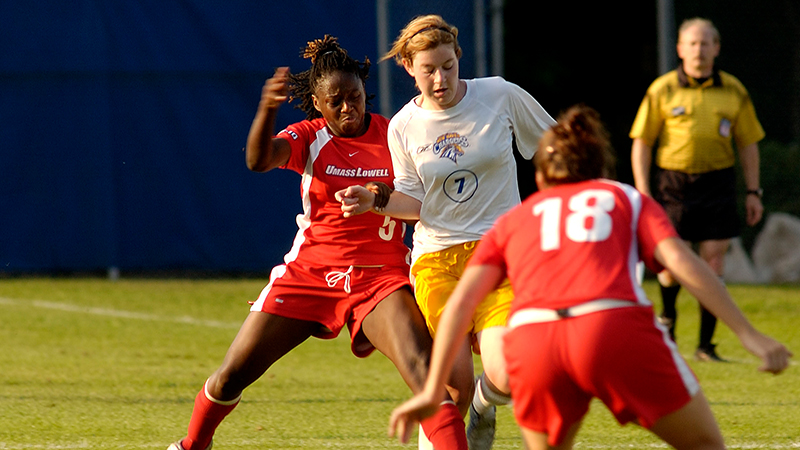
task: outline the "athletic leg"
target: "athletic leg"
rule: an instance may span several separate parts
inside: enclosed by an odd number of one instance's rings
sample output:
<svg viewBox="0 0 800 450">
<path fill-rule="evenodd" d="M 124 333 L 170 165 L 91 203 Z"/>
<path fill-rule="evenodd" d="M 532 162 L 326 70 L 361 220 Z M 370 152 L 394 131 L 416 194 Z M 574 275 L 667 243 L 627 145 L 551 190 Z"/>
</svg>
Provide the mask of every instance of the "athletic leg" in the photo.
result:
<svg viewBox="0 0 800 450">
<path fill-rule="evenodd" d="M 481 330 L 477 336 L 483 369 L 483 373 L 477 378 L 475 392 L 471 405 L 467 430 L 468 442 L 471 450 L 491 450 L 495 438 L 496 418 L 496 406 L 509 404 L 511 400 L 506 363 L 503 351 L 502 340 L 507 330 L 505 326 L 494 326 Z"/>
<path fill-rule="evenodd" d="M 394 292 L 381 301 L 363 320 L 361 330 L 377 350 L 393 362 L 401 376 L 414 393 L 419 392 L 424 385 L 427 376 L 432 346 L 432 341 L 424 319 L 418 308 L 412 293 L 404 288 Z M 459 358 L 451 380 L 462 384 L 451 385 L 453 394 L 443 400 L 443 405 L 435 415 L 422 421 L 421 426 L 436 450 L 458 449 L 463 450 L 467 448 L 462 415 L 459 411 L 454 400 L 470 399 L 472 383 L 472 367 L 470 354 L 469 366 L 465 368 L 463 358 Z M 462 371 L 468 371 L 468 377 L 458 376 Z"/>
<path fill-rule="evenodd" d="M 319 327 L 317 323 L 285 318 L 262 312 L 250 312 L 230 347 L 221 366 L 214 372 L 197 395 L 186 438 L 180 442 L 184 450 L 203 450 L 207 448 L 217 427 L 222 421 L 236 406 L 243 390 L 261 376 L 274 362 L 304 341 Z"/>
<path fill-rule="evenodd" d="M 712 412 L 702 391 L 698 391 L 691 401 L 679 410 L 659 419 L 650 430 L 668 444 L 679 450 L 708 450 L 725 448 L 722 436 Z"/>
<path fill-rule="evenodd" d="M 374 347 L 385 355 L 394 363 L 403 379 L 415 393 L 420 391 L 424 385 L 427 375 L 427 368 L 430 360 L 432 345 L 432 341 L 423 318 L 410 291 L 403 288 L 389 295 L 376 306 L 363 320 L 361 330 Z"/>
<path fill-rule="evenodd" d="M 701 319 L 700 324 L 698 350 L 696 354 L 699 360 L 710 361 L 724 361 L 717 354 L 715 350 L 715 346 L 712 342 L 717 323 L 717 318 L 709 311 L 700 304 Z M 730 239 L 722 240 L 711 240 L 700 242 L 698 248 L 698 253 L 701 258 L 706 261 L 715 273 L 721 278 L 724 273 L 724 257 L 730 246 Z"/>
<path fill-rule="evenodd" d="M 509 380 L 506 368 L 506 363 L 503 351 L 503 338 L 507 332 L 507 328 L 503 326 L 496 326 L 484 329 L 478 333 L 478 339 L 481 353 L 480 355 L 485 377 L 487 378 L 493 391 L 508 396 L 510 391 L 509 384 Z"/>
<path fill-rule="evenodd" d="M 668 328 L 671 339 L 675 342 L 675 330 L 677 318 L 677 309 L 676 307 L 678 294 L 681 287 L 679 283 L 672 286 L 666 286 L 659 283 L 660 291 L 662 299 L 662 312 L 658 319 L 660 323 Z"/>
<path fill-rule="evenodd" d="M 699 306 L 700 312 L 700 326 L 699 333 L 698 350 L 710 352 L 714 349 L 715 345 L 712 342 L 713 337 L 716 327 L 717 319 L 711 312 L 701 305 Z"/>
<path fill-rule="evenodd" d="M 658 319 L 661 324 L 668 328 L 671 339 L 675 342 L 675 330 L 677 319 L 677 299 L 681 286 L 668 270 L 664 270 L 657 274 L 662 301 L 662 312 L 659 316 Z"/>
<path fill-rule="evenodd" d="M 680 233 L 684 227 L 683 223 L 688 211 L 688 206 L 685 200 L 686 193 L 687 175 L 679 172 L 666 170 L 656 167 L 653 177 L 652 190 L 653 198 L 663 207 L 675 229 Z M 677 319 L 676 301 L 681 286 L 668 270 L 663 270 L 657 274 L 662 300 L 662 311 L 658 318 L 659 322 L 667 328 L 671 338 L 675 342 L 675 327 Z M 691 246 L 690 242 L 683 240 L 687 245 Z"/>
</svg>

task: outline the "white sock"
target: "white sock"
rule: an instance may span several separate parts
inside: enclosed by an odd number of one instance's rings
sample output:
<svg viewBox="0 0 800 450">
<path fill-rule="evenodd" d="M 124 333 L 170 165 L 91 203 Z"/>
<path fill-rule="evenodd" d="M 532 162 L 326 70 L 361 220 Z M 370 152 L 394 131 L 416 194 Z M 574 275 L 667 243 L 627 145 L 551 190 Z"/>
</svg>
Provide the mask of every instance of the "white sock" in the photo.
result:
<svg viewBox="0 0 800 450">
<path fill-rule="evenodd" d="M 490 409 L 494 405 L 496 406 L 510 404 L 511 398 L 509 395 L 494 391 L 486 384 L 485 373 L 476 379 L 476 388 L 472 403 L 472 406 L 478 414 L 482 414 Z"/>
<path fill-rule="evenodd" d="M 428 439 L 423 430 L 421 424 L 419 425 L 418 442 L 418 450 L 434 450 L 432 443 Z"/>
<path fill-rule="evenodd" d="M 492 405 L 485 397 L 483 394 L 483 390 L 481 384 L 481 376 L 476 380 L 476 384 L 475 393 L 472 402 L 472 406 L 479 415 L 483 415 L 486 411 L 490 409 Z"/>
</svg>

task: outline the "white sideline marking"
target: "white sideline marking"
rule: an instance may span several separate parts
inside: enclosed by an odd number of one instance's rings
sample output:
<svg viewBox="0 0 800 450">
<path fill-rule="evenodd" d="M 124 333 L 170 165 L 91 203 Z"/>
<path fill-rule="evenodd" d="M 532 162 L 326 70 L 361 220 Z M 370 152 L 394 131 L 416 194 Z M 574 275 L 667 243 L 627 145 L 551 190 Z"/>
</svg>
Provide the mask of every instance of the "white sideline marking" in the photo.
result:
<svg viewBox="0 0 800 450">
<path fill-rule="evenodd" d="M 238 329 L 242 323 L 225 322 L 193 318 L 188 316 L 178 317 L 168 317 L 151 314 L 105 308 L 80 306 L 71 304 L 39 300 L 22 300 L 0 297 L 0 304 L 5 305 L 14 306 L 33 307 L 94 315 L 138 320 L 164 322 L 178 323 L 218 328 L 231 328 Z M 6 449 L 1 442 L 0 449 Z"/>
</svg>

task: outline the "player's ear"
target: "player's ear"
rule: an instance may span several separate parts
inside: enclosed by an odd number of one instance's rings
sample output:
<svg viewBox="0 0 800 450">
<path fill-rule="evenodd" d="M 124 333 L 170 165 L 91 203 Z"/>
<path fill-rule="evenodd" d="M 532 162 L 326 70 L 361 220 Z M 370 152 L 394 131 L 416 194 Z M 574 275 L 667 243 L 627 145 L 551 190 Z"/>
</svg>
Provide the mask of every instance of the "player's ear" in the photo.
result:
<svg viewBox="0 0 800 450">
<path fill-rule="evenodd" d="M 319 105 L 319 100 L 316 95 L 312 94 L 312 99 L 314 108 L 321 113 L 322 111 Z"/>
<path fill-rule="evenodd" d="M 403 66 L 407 72 L 410 76 L 414 77 L 413 66 L 413 61 L 410 60 L 406 58 L 403 58 L 402 62 Z"/>
</svg>

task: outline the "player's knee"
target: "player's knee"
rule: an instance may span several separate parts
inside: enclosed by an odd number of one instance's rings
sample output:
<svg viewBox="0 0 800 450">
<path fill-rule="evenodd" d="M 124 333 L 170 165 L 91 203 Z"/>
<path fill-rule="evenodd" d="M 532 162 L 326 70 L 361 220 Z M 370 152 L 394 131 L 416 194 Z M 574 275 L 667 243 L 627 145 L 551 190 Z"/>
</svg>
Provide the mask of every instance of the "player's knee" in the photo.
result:
<svg viewBox="0 0 800 450">
<path fill-rule="evenodd" d="M 218 400 L 227 401 L 235 398 L 241 395 L 245 388 L 249 386 L 251 377 L 246 376 L 242 371 L 236 370 L 229 366 L 222 366 L 210 377 L 206 388 L 209 395 Z"/>
<path fill-rule="evenodd" d="M 509 377 L 504 367 L 488 366 L 484 367 L 485 378 L 490 388 L 495 392 L 507 395 L 510 391 L 509 382 Z"/>
<path fill-rule="evenodd" d="M 509 379 L 506 368 L 506 362 L 504 357 L 502 344 L 503 338 L 507 331 L 506 327 L 494 327 L 482 331 L 480 337 L 480 344 L 482 348 L 481 360 L 483 364 L 484 378 L 493 390 L 499 393 L 506 393 L 510 392 Z"/>
</svg>

